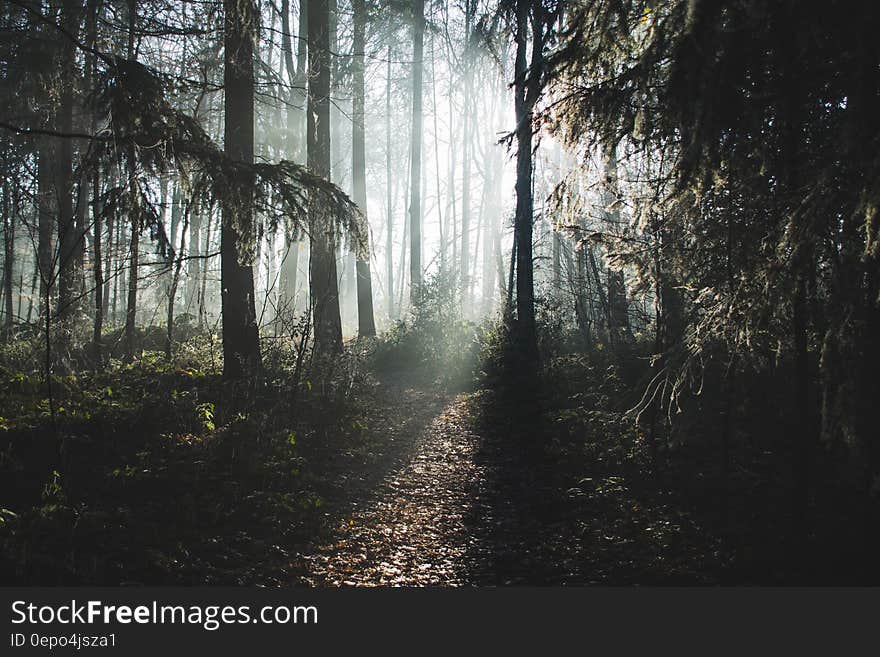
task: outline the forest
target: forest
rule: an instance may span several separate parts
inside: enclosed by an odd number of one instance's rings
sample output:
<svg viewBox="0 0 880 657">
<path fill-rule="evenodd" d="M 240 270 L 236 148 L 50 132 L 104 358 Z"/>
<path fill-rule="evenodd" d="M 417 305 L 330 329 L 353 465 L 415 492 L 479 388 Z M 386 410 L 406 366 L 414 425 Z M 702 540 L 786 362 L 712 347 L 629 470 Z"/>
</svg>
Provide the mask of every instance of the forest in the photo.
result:
<svg viewBox="0 0 880 657">
<path fill-rule="evenodd" d="M 514 586 L 523 585 L 863 585 L 880 583 L 880 434 L 873 416 L 880 392 L 880 3 L 856 0 L 105 0 L 1 0 L 0 5 L 0 202 L 3 242 L 0 282 L 0 585 Z"/>
</svg>

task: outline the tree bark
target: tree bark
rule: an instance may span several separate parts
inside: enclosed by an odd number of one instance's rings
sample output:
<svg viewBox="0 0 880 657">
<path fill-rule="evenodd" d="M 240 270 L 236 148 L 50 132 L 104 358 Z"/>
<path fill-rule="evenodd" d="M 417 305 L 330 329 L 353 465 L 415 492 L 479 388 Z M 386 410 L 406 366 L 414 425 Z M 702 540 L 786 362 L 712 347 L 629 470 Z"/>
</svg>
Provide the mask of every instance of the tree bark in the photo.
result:
<svg viewBox="0 0 880 657">
<path fill-rule="evenodd" d="M 364 216 L 365 232 L 363 242 L 356 250 L 356 266 L 358 325 L 359 336 L 372 338 L 376 333 L 373 309 L 371 272 L 370 267 L 370 244 L 369 225 L 367 221 L 365 136 L 365 72 L 364 57 L 366 22 L 367 18 L 364 0 L 353 0 L 354 21 L 353 46 L 353 81 L 354 85 L 352 139 L 352 177 L 353 201 L 357 204 Z"/>
<path fill-rule="evenodd" d="M 526 368 L 537 363 L 538 357 L 534 300 L 533 259 L 532 138 L 533 107 L 537 98 L 539 70 L 532 66 L 530 71 L 527 63 L 530 17 L 529 0 L 516 0 L 516 19 L 515 102 L 516 134 L 517 145 L 515 234 L 516 250 L 516 307 L 517 311 L 516 332 L 517 349 Z M 532 29 L 532 61 L 536 59 L 536 51 L 541 48 L 540 35 Z"/>
<path fill-rule="evenodd" d="M 314 318 L 315 350 L 319 356 L 332 355 L 342 350 L 342 336 L 336 261 L 336 238 L 327 208 L 316 195 L 312 195 L 309 202 L 311 294 Z M 309 41 L 308 54 L 309 69 L 307 131 L 308 168 L 316 175 L 331 180 L 330 104 L 329 0 L 313 0 L 309 5 L 308 26 Z"/>
<path fill-rule="evenodd" d="M 391 65 L 392 51 L 390 45 L 387 50 L 385 105 L 386 155 L 385 159 L 386 171 L 386 268 L 387 284 L 386 291 L 387 297 L 386 301 L 389 321 L 394 321 L 394 281 L 393 258 L 393 197 L 391 177 L 392 148 L 391 131 Z"/>
<path fill-rule="evenodd" d="M 307 0 L 301 0 L 298 19 L 298 40 L 295 59 L 291 36 L 291 29 L 289 0 L 283 0 L 281 7 L 282 17 L 282 49 L 290 90 L 287 109 L 287 152 L 294 161 L 302 162 L 304 153 L 304 133 L 302 124 L 305 116 L 305 99 L 307 40 Z M 296 311 L 296 297 L 298 258 L 301 242 L 293 230 L 285 230 L 283 253 L 279 276 L 279 298 L 278 309 L 285 315 Z"/>
<path fill-rule="evenodd" d="M 252 175 L 242 173 L 243 180 L 237 181 L 236 194 L 226 194 L 221 202 L 222 219 L 220 252 L 221 262 L 221 300 L 223 332 L 224 377 L 236 380 L 260 371 L 261 364 L 259 339 L 255 308 L 253 268 L 249 261 L 248 244 L 253 232 L 254 207 Z M 224 0 L 225 20 L 225 52 L 224 56 L 225 104 L 224 140 L 226 154 L 233 160 L 250 166 L 254 161 L 254 44 L 258 11 L 253 0 Z"/>
<path fill-rule="evenodd" d="M 96 165 L 92 173 L 92 199 L 91 203 L 92 213 L 92 225 L 94 308 L 92 341 L 92 357 L 96 366 L 100 367 L 103 360 L 102 345 L 101 343 L 105 313 L 105 289 L 102 246 L 102 209 L 99 201 L 101 193 L 100 182 L 101 167 Z M 86 27 L 88 43 L 93 48 L 97 45 L 97 26 L 100 0 L 89 0 L 87 6 Z M 93 54 L 89 54 L 86 59 L 87 72 L 92 84 L 97 83 L 97 59 Z M 97 126 L 97 117 L 93 114 L 91 121 L 91 131 L 95 134 Z"/>
<path fill-rule="evenodd" d="M 4 337 L 8 339 L 12 332 L 14 324 L 13 281 L 14 249 L 14 218 L 11 214 L 10 201 L 11 187 L 9 179 L 4 177 L 3 184 L 3 218 L 4 240 L 4 290 L 5 314 L 3 331 Z"/>
<path fill-rule="evenodd" d="M 185 308 L 184 312 L 191 315 L 198 316 L 198 310 L 202 265 L 201 239 L 202 217 L 201 207 L 193 207 L 189 227 L 188 255 Z"/>
<path fill-rule="evenodd" d="M 623 271 L 609 268 L 607 272 L 607 291 L 610 314 L 609 339 L 612 346 L 620 342 L 629 342 L 633 339 L 630 325 L 625 283 Z M 605 187 L 603 196 L 604 208 L 604 219 L 615 233 L 620 221 L 620 213 L 616 206 L 619 194 L 616 149 L 616 144 L 607 144 L 604 150 Z"/>
<path fill-rule="evenodd" d="M 422 133 L 423 44 L 425 23 L 424 10 L 424 0 L 413 0 L 412 7 L 413 62 L 412 75 L 412 112 L 410 194 L 410 300 L 412 304 L 417 303 L 421 294 L 420 290 L 423 281 L 421 255 L 421 223 L 422 219 L 421 202 L 421 167 Z"/>
<path fill-rule="evenodd" d="M 59 293 L 58 316 L 61 323 L 63 348 L 68 348 L 71 328 L 69 320 L 74 313 L 78 297 L 76 268 L 77 252 L 80 242 L 75 214 L 73 170 L 73 143 L 71 139 L 59 139 L 54 179 L 58 203 L 58 222 L 59 244 L 58 262 L 59 272 Z M 62 6 L 61 23 L 71 37 L 65 39 L 61 48 L 60 85 L 60 94 L 58 118 L 58 128 L 63 133 L 73 133 L 73 119 L 75 95 L 76 61 L 76 49 L 74 41 L 78 36 L 82 4 L 73 0 L 65 0 Z"/>
<path fill-rule="evenodd" d="M 126 313 L 126 318 L 124 332 L 124 362 L 129 363 L 133 361 L 135 353 L 135 336 L 138 288 L 140 234 L 142 226 L 134 147 L 128 147 L 127 152 L 127 159 L 131 205 L 130 215 L 131 223 L 131 232 L 129 249 L 130 265 L 128 275 L 128 283 Z M 137 0 L 129 0 L 129 31 L 128 54 L 129 59 L 134 59 L 135 55 L 134 34 L 137 17 Z"/>
<path fill-rule="evenodd" d="M 55 223 L 55 216 L 56 198 L 53 190 L 52 175 L 52 163 L 55 157 L 56 148 L 50 137 L 39 139 L 38 170 L 38 228 L 37 267 L 39 274 L 40 313 L 42 317 L 50 312 L 51 289 L 54 285 L 55 270 L 53 256 L 53 236 Z"/>
<path fill-rule="evenodd" d="M 103 358 L 101 341 L 103 329 L 105 300 L 104 295 L 104 281 L 102 245 L 102 226 L 101 215 L 102 209 L 99 204 L 100 190 L 99 170 L 95 168 L 92 184 L 93 190 L 93 199 L 92 203 L 93 211 L 93 279 L 95 291 L 94 300 L 94 314 L 92 343 L 93 357 L 99 366 Z"/>
</svg>

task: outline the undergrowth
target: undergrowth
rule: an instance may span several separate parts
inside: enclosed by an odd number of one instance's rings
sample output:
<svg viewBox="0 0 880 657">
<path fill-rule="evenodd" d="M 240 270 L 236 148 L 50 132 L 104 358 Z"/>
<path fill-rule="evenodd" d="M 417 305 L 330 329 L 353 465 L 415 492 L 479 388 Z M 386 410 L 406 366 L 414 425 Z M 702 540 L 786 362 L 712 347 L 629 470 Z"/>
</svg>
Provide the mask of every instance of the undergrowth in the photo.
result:
<svg viewBox="0 0 880 657">
<path fill-rule="evenodd" d="M 198 334 L 178 346 L 176 359 L 168 362 L 160 352 L 149 351 L 127 366 L 112 358 L 102 369 L 52 377 L 50 390 L 37 362 L 25 370 L 25 361 L 8 356 L 29 351 L 28 345 L 7 346 L 0 372 L 0 570 L 4 584 L 241 583 L 286 583 L 285 564 L 290 546 L 311 539 L 326 520 L 325 479 L 334 476 L 334 460 L 342 451 L 356 449 L 366 440 L 364 415 L 370 396 L 360 353 L 349 349 L 333 372 L 310 373 L 308 368 L 297 369 L 296 341 L 274 340 L 267 348 L 266 375 L 254 382 L 236 384 L 222 380 L 213 353 L 215 337 Z"/>
<path fill-rule="evenodd" d="M 502 435 L 500 453 L 516 454 L 514 477 L 546 477 L 532 486 L 576 533 L 565 540 L 584 545 L 578 557 L 586 570 L 606 569 L 618 559 L 617 571 L 594 576 L 595 581 L 652 583 L 699 582 L 782 584 L 810 582 L 840 584 L 874 581 L 879 575 L 867 548 L 876 529 L 864 521 L 877 512 L 859 491 L 858 466 L 832 445 L 822 445 L 821 459 L 830 466 L 813 472 L 809 525 L 799 527 L 793 502 L 794 481 L 790 429 L 790 364 L 782 362 L 775 370 L 744 376 L 731 375 L 721 362 L 706 362 L 699 378 L 676 399 L 634 412 L 654 372 L 654 340 L 638 335 L 614 346 L 595 338 L 589 343 L 550 302 L 539 305 L 540 362 L 538 371 L 520 372 L 508 322 L 497 324 L 483 345 L 484 431 Z M 638 554 L 665 554 L 662 561 L 640 570 Z M 601 554 L 607 541 L 620 543 L 599 564 L 587 553 Z"/>
<path fill-rule="evenodd" d="M 419 298 L 405 318 L 399 320 L 371 346 L 370 367 L 386 377 L 403 377 L 422 385 L 435 385 L 450 391 L 458 391 L 472 388 L 478 375 L 479 357 L 487 324 L 478 324 L 463 317 L 458 300 L 459 288 L 444 277 L 434 276 L 423 284 Z"/>
</svg>

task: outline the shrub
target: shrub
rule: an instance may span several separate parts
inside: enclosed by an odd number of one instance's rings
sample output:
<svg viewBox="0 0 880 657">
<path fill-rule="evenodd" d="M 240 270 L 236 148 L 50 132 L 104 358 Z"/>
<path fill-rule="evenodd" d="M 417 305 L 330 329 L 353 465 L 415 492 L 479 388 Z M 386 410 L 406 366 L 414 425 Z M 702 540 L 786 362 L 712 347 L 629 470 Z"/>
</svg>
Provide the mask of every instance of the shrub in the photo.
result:
<svg viewBox="0 0 880 657">
<path fill-rule="evenodd" d="M 412 308 L 408 317 L 398 322 L 383 336 L 377 340 L 373 349 L 371 360 L 376 371 L 387 374 L 404 375 L 425 383 L 434 383 L 446 388 L 461 389 L 472 385 L 480 351 L 483 331 L 480 326 L 462 317 L 457 297 L 458 288 L 449 277 L 434 276 L 423 285 L 421 298 Z"/>
</svg>

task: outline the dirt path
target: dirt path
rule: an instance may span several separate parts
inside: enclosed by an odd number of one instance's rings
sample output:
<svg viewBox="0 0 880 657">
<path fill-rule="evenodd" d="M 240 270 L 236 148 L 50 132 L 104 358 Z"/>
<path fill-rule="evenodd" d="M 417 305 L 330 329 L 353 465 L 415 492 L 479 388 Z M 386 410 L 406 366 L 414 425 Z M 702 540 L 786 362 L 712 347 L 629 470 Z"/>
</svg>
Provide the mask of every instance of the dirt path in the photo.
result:
<svg viewBox="0 0 880 657">
<path fill-rule="evenodd" d="M 308 573 L 306 583 L 317 586 L 362 585 L 396 586 L 443 585 L 460 585 L 468 583 L 468 561 L 475 547 L 473 520 L 478 513 L 485 473 L 474 457 L 481 438 L 470 430 L 464 396 L 458 396 L 449 401 L 424 429 L 408 437 L 412 444 L 397 447 L 410 449 L 410 458 L 386 476 L 372 496 L 352 503 L 350 513 L 345 514 L 329 541 L 319 546 L 313 554 L 304 556 Z M 398 443 L 406 441 L 407 435 L 394 437 Z"/>
<path fill-rule="evenodd" d="M 602 468 L 542 457 L 539 450 L 527 448 L 538 438 L 523 426 L 516 425 L 522 437 L 518 444 L 507 414 L 487 421 L 487 392 L 446 397 L 420 388 L 383 387 L 371 431 L 384 437 L 373 443 L 372 464 L 346 476 L 327 499 L 338 499 L 319 540 L 299 552 L 293 568 L 299 585 L 324 587 L 347 586 L 386 586 L 543 585 L 712 583 L 713 545 L 681 510 L 661 496 L 652 500 L 639 493 L 619 466 Z"/>
</svg>

